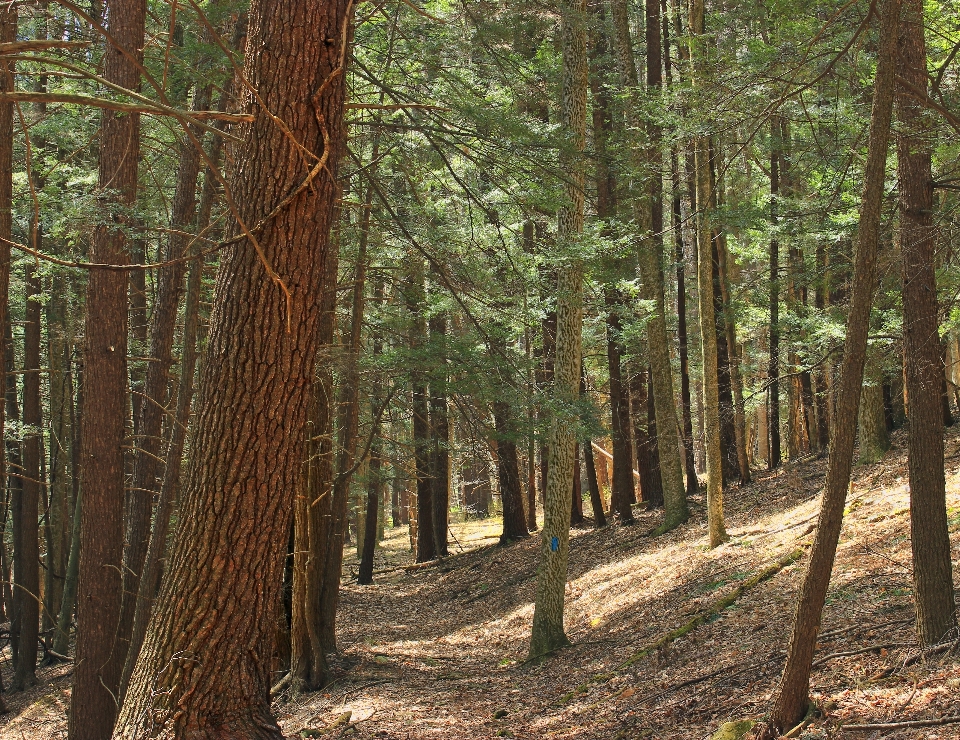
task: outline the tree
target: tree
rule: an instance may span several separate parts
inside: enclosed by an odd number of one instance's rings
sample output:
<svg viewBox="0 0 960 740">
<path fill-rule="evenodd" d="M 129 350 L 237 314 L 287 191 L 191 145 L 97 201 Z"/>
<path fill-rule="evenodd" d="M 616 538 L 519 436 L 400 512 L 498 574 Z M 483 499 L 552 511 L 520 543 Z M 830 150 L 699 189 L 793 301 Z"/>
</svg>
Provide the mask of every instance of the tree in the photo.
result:
<svg viewBox="0 0 960 740">
<path fill-rule="evenodd" d="M 128 276 L 126 270 L 90 269 L 86 299 L 84 365 L 84 418 L 82 427 L 83 483 L 84 494 L 82 503 L 76 657 L 69 730 L 70 737 L 91 740 L 110 737 L 118 707 L 116 700 L 125 653 L 117 641 L 121 605 L 124 526 L 124 447 L 126 431 L 127 339 L 127 296 Z M 91 263 L 123 265 L 130 260 L 126 244 L 133 226 L 128 210 L 136 201 L 140 139 L 140 114 L 106 109 L 102 113 L 99 174 L 100 198 L 105 215 L 96 228 L 90 250 Z M 105 33 L 107 40 L 103 64 L 103 78 L 130 90 L 138 90 L 145 30 L 145 4 L 140 0 L 116 0 L 110 4 Z"/>
<path fill-rule="evenodd" d="M 544 498 L 544 514 L 530 650 L 531 657 L 540 656 L 569 643 L 563 628 L 563 613 L 568 554 L 573 478 L 577 435 L 575 405 L 578 398 L 581 367 L 583 308 L 583 262 L 576 252 L 576 243 L 584 228 L 584 163 L 582 157 L 586 136 L 586 105 L 588 81 L 587 38 L 585 23 L 586 0 L 569 0 L 562 4 L 561 37 L 562 45 L 561 102 L 560 120 L 565 139 L 561 151 L 561 168 L 568 173 L 563 204 L 559 210 L 557 238 L 560 246 L 570 252 L 558 268 L 556 343 L 553 373 L 554 383 L 553 395 L 558 405 L 550 428 L 548 474 Z"/>
<path fill-rule="evenodd" d="M 707 478 L 707 500 L 709 539 L 712 548 L 728 540 L 723 520 L 723 484 L 721 435 L 719 411 L 718 359 L 713 272 L 713 243 L 709 209 L 713 200 L 710 173 L 710 149 L 708 137 L 700 136 L 694 141 L 697 214 L 696 227 L 698 246 L 698 281 L 703 371 L 703 398 Z M 704 13 L 703 0 L 693 0 L 690 6 L 690 30 L 695 37 L 704 35 Z"/>
<path fill-rule="evenodd" d="M 344 78 L 351 4 L 272 0 L 253 0 L 249 14 L 248 53 L 243 76 L 249 81 L 240 106 L 255 117 L 242 131 L 244 139 L 228 192 L 236 217 L 228 235 L 236 242 L 223 252 L 201 384 L 192 458 L 170 561 L 142 651 L 132 676 L 115 733 L 117 738 L 141 738 L 145 733 L 183 738 L 281 738 L 269 707 L 269 669 L 293 500 L 299 476 L 304 426 L 317 349 L 322 279 L 338 187 L 335 176 L 343 142 Z M 268 111 L 285 110 L 282 129 Z"/>
<path fill-rule="evenodd" d="M 937 242 L 933 219 L 933 184 L 930 131 L 917 96 L 926 97 L 928 82 L 923 5 L 919 0 L 905 0 L 898 45 L 901 64 L 896 96 L 897 110 L 897 147 L 903 311 L 905 384 L 909 400 L 909 464 L 911 531 L 918 630 L 923 644 L 930 645 L 940 641 L 957 626 L 945 495 L 942 387 L 945 378 L 941 351 L 935 265 Z"/>
<path fill-rule="evenodd" d="M 8 308 L 10 273 L 10 248 L 9 241 L 12 237 L 13 159 L 13 103 L 0 101 L 0 331 L 9 324 Z M 0 42 L 7 43 L 16 40 L 18 13 L 16 4 L 0 8 Z M 0 91 L 7 92 L 14 88 L 14 65 L 12 61 L 4 61 L 0 66 Z M 4 444 L 0 444 L 0 481 L 5 482 L 7 478 L 7 463 Z M 5 424 L 5 404 L 0 404 L 0 429 Z M 3 380 L 2 388 L 6 388 L 6 377 L 3 368 L 5 363 L 0 363 L 0 376 Z M 0 697 L 0 713 L 7 712 L 5 704 Z M 6 563 L 2 569 L 2 578 L 7 579 Z M 0 551 L 6 553 L 6 545 L 2 544 Z"/>
<path fill-rule="evenodd" d="M 833 434 L 816 536 L 798 599 L 786 665 L 774 703 L 766 736 L 772 738 L 796 725 L 808 710 L 810 674 L 822 613 L 839 539 L 853 456 L 856 424 L 865 362 L 870 313 L 876 286 L 877 249 L 894 90 L 900 10 L 900 0 L 884 0 L 880 7 L 879 61 L 875 80 L 868 149 L 846 338 L 837 395 Z"/>
<path fill-rule="evenodd" d="M 685 522 L 688 515 L 683 473 L 665 314 L 662 242 L 662 182 L 659 126 L 652 120 L 643 125 L 639 117 L 639 84 L 625 0 L 611 0 L 616 55 L 622 87 L 629 97 L 628 113 L 631 129 L 647 129 L 647 139 L 643 148 L 637 148 L 634 165 L 638 171 L 647 173 L 642 179 L 642 188 L 634 197 L 635 221 L 641 237 L 638 246 L 639 268 L 643 290 L 643 298 L 654 305 L 653 314 L 647 318 L 647 348 L 656 412 L 657 439 L 665 512 L 664 522 L 658 531 L 665 532 Z M 648 85 L 655 90 L 659 88 L 661 62 L 658 5 L 649 0 L 646 8 L 654 13 L 648 21 L 659 32 L 648 37 L 648 54 L 656 56 L 649 68 Z"/>
</svg>

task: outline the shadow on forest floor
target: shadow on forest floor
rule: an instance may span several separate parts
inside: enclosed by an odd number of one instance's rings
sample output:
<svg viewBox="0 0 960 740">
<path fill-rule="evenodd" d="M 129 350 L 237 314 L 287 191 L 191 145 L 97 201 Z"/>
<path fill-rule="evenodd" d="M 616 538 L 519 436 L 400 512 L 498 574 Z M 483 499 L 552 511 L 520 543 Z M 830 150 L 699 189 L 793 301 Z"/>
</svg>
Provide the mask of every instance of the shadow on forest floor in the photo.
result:
<svg viewBox="0 0 960 740">
<path fill-rule="evenodd" d="M 338 635 L 341 651 L 337 680 L 320 693 L 279 697 L 274 708 L 288 737 L 313 735 L 394 738 L 708 738 L 721 722 L 763 716 L 778 681 L 798 587 L 814 531 L 825 460 L 790 463 L 775 474 L 759 473 L 754 484 L 726 492 L 726 517 L 730 543 L 708 550 L 703 500 L 693 500 L 691 521 L 658 539 L 647 535 L 659 522 L 660 512 L 639 512 L 637 525 L 573 530 L 565 620 L 572 646 L 536 663 L 526 663 L 539 542 L 537 535 L 505 547 L 497 545 L 501 523 L 495 519 L 453 525 L 454 535 L 466 551 L 437 563 L 412 569 L 407 528 L 389 529 L 378 557 L 374 586 L 357 586 L 355 552 L 347 551 Z M 904 436 L 897 434 L 894 448 L 876 465 L 856 467 L 813 676 L 813 695 L 829 711 L 806 729 L 802 737 L 840 737 L 835 724 L 933 718 L 960 713 L 960 662 L 933 658 L 904 667 L 907 657 L 915 654 Z M 9 698 L 15 713 L 0 721 L 0 738 L 64 738 L 70 667 L 41 672 L 41 687 Z M 625 665 L 651 642 L 706 612 L 765 568 L 800 547 L 805 555 L 748 590 L 683 636 Z M 955 578 L 960 572 L 960 430 L 947 432 L 947 479 Z M 960 725 L 933 728 L 845 734 L 850 737 L 917 738 L 960 738 Z M 350 725 L 332 726 L 346 711 L 352 712 Z"/>
</svg>

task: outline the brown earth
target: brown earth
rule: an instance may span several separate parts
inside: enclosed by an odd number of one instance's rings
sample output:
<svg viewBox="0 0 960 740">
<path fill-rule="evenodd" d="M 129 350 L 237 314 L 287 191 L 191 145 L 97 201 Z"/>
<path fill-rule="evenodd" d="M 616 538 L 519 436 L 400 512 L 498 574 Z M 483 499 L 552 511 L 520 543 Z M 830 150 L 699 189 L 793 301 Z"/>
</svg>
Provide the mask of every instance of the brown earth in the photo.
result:
<svg viewBox="0 0 960 740">
<path fill-rule="evenodd" d="M 387 531 L 373 586 L 356 585 L 356 557 L 346 558 L 336 679 L 322 692 L 295 697 L 281 694 L 275 707 L 287 736 L 414 738 L 708 738 L 724 721 L 762 718 L 777 683 L 793 615 L 794 599 L 813 534 L 825 460 L 788 463 L 777 475 L 761 474 L 753 485 L 727 491 L 726 510 L 730 543 L 708 550 L 703 502 L 695 499 L 690 523 L 658 539 L 648 535 L 658 522 L 658 512 L 640 513 L 638 525 L 576 530 L 572 538 L 566 624 L 573 646 L 536 663 L 525 662 L 537 563 L 537 537 L 506 547 L 497 546 L 498 520 L 453 525 L 455 555 L 429 567 L 405 568 L 411 563 L 406 528 Z M 838 723 L 859 724 L 935 719 L 960 715 L 960 639 L 938 654 L 920 654 L 913 622 L 908 505 L 903 436 L 897 434 L 894 447 L 878 465 L 856 467 L 813 676 L 814 697 L 822 712 L 797 737 L 904 738 L 960 738 L 960 724 L 880 730 L 839 730 Z M 40 670 L 41 684 L 29 692 L 4 696 L 13 712 L 0 720 L 0 738 L 66 738 L 64 711 L 69 700 L 70 665 Z M 960 574 L 960 430 L 950 430 L 947 441 L 947 485 L 955 579 Z M 704 619 L 673 641 L 662 639 L 700 615 Z M 720 600 L 735 595 L 732 605 L 718 610 Z M 801 559 L 779 568 L 797 549 Z M 4 681 L 9 681 L 9 658 L 3 658 Z M 754 584 L 764 570 L 771 577 Z"/>
</svg>

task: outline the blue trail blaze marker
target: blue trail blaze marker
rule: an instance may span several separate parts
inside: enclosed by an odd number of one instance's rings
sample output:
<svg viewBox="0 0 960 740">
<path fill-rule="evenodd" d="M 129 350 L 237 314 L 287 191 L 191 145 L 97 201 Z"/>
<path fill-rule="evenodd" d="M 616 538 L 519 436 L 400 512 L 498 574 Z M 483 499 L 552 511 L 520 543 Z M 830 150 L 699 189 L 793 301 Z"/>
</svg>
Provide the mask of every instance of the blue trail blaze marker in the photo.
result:
<svg viewBox="0 0 960 740">
<path fill-rule="evenodd" d="M 553 552 L 557 552 L 559 548 L 559 538 L 555 536 L 555 537 L 552 538 L 551 543 L 551 549 Z"/>
</svg>

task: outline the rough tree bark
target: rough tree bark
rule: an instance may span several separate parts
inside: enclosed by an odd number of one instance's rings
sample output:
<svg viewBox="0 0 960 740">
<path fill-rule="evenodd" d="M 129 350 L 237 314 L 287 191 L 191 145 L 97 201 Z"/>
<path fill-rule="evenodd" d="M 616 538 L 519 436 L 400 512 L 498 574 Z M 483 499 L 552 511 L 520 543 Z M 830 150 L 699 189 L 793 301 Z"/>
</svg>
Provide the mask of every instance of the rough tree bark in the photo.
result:
<svg viewBox="0 0 960 740">
<path fill-rule="evenodd" d="M 230 187 L 238 218 L 227 235 L 238 240 L 222 252 L 200 391 L 189 473 L 170 561 L 152 619 L 121 710 L 116 737 L 130 740 L 145 736 L 182 739 L 281 738 L 282 734 L 270 713 L 269 673 L 294 497 L 299 476 L 304 426 L 317 350 L 322 281 L 338 189 L 335 175 L 343 141 L 344 80 L 351 1 L 253 0 L 250 11 L 245 76 L 250 83 L 241 100 L 241 111 L 252 113 L 255 120 L 242 129 L 243 143 Z M 267 111 L 284 110 L 284 130 Z"/>
<path fill-rule="evenodd" d="M 84 366 L 84 418 L 82 427 L 83 495 L 77 613 L 76 665 L 69 717 L 69 737 L 91 740 L 110 737 L 118 710 L 116 697 L 125 655 L 117 641 L 121 602 L 125 485 L 124 444 L 127 416 L 127 386 L 128 272 L 121 270 L 92 269 L 89 275 L 86 299 Z M 140 139 L 140 114 L 102 111 L 99 181 L 102 219 L 95 229 L 90 251 L 91 263 L 124 264 L 129 260 L 125 230 L 134 223 L 127 213 L 136 201 Z M 141 0 L 117 0 L 110 5 L 109 17 L 105 22 L 109 37 L 104 53 L 103 77 L 130 90 L 138 90 L 144 41 L 145 5 Z"/>
<path fill-rule="evenodd" d="M 915 91 L 926 93 L 928 81 L 922 0 L 904 0 L 899 39 L 900 77 L 905 81 L 897 86 L 897 146 L 900 220 L 899 245 L 901 251 L 905 382 L 909 400 L 908 453 L 914 585 L 918 631 L 923 645 L 938 643 L 957 625 L 945 493 L 942 387 L 945 379 L 941 350 L 935 264 L 937 243 L 933 217 L 933 179 L 931 167 L 931 130 Z"/>
<path fill-rule="evenodd" d="M 559 404 L 550 428 L 548 474 L 544 498 L 544 519 L 530 649 L 530 657 L 536 657 L 569 643 L 562 625 L 567 568 L 576 431 L 576 413 L 581 367 L 584 267 L 580 258 L 571 254 L 559 265 L 557 284 L 557 322 L 553 393 Z M 582 235 L 584 220 L 584 164 L 582 156 L 586 137 L 586 103 L 588 82 L 587 37 L 585 25 L 586 0 L 566 0 L 561 4 L 562 16 L 561 26 L 562 54 L 560 124 L 565 137 L 565 146 L 561 151 L 561 169 L 568 174 L 565 184 L 564 202 L 559 211 L 557 238 L 561 249 L 567 249 Z"/>
<path fill-rule="evenodd" d="M 897 34 L 900 12 L 900 0 L 884 0 L 881 9 L 879 61 L 875 82 L 858 238 L 844 352 L 836 400 L 836 421 L 834 425 L 824 490 L 814 544 L 799 595 L 785 669 L 774 703 L 766 736 L 772 738 L 796 725 L 803 717 L 809 704 L 809 679 L 824 604 L 838 543 L 853 457 L 856 425 L 865 361 L 870 312 L 876 286 L 877 250 L 897 61 Z"/>
</svg>

